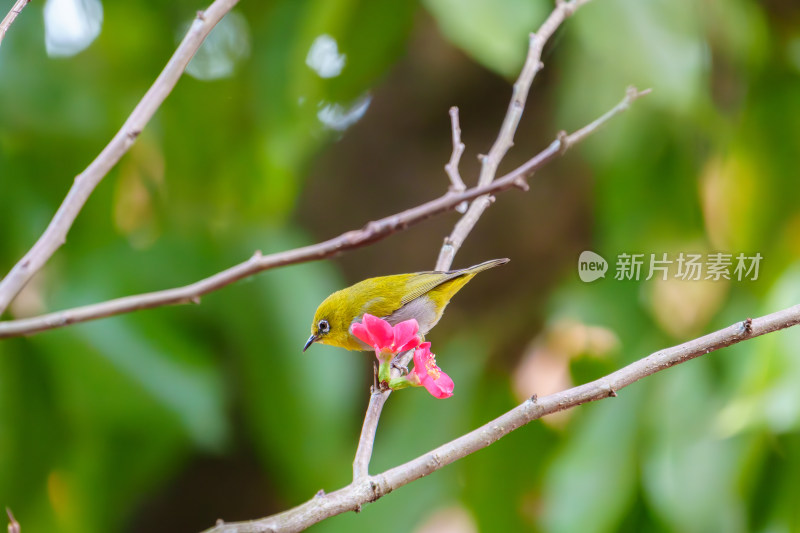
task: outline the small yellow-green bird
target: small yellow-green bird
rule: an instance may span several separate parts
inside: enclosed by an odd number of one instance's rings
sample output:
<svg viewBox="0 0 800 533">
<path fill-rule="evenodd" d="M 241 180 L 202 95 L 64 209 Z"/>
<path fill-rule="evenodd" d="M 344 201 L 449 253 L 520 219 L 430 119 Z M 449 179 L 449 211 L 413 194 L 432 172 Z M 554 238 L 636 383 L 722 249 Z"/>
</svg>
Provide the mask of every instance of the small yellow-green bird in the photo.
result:
<svg viewBox="0 0 800 533">
<path fill-rule="evenodd" d="M 353 322 L 360 321 L 365 313 L 380 317 L 394 325 L 405 320 L 416 319 L 419 325 L 419 332 L 423 336 L 437 324 L 451 298 L 478 273 L 493 267 L 507 263 L 510 259 L 502 258 L 487 261 L 465 269 L 444 272 L 432 271 L 393 275 L 370 278 L 332 294 L 322 302 L 316 311 L 311 328 L 311 335 L 304 346 L 303 351 L 316 342 L 352 350 L 373 350 L 369 346 L 350 334 L 350 327 Z"/>
</svg>

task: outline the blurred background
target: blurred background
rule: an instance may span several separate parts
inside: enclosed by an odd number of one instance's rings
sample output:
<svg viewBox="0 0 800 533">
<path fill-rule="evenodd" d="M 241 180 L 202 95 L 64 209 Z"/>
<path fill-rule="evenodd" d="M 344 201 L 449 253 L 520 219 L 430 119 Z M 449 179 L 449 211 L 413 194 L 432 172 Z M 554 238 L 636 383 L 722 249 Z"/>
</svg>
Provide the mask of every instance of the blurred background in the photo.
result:
<svg viewBox="0 0 800 533">
<path fill-rule="evenodd" d="M 654 92 L 531 180 L 531 191 L 500 193 L 454 261 L 455 268 L 502 256 L 511 264 L 479 276 L 454 299 L 439 326 L 429 335 L 441 366 L 456 380 L 455 396 L 441 402 L 417 388 L 392 394 L 381 419 L 371 471 L 377 473 L 415 457 L 496 417 L 533 393 L 542 395 L 602 376 L 652 352 L 740 320 L 793 305 L 800 299 L 800 211 L 797 206 L 800 126 L 800 5 L 790 0 L 597 0 L 577 12 L 549 43 L 513 148 L 500 169 L 507 172 L 546 146 L 560 129 L 575 130 L 618 103 L 630 83 Z M 553 7 L 549 0 L 280 0 L 244 1 L 217 27 L 131 150 L 98 187 L 78 218 L 65 245 L 16 299 L 5 320 L 193 282 L 249 257 L 310 244 L 434 198 L 450 185 L 442 168 L 451 154 L 449 106 L 458 105 L 467 150 L 460 169 L 468 185 L 477 180 L 477 154 L 487 152 L 498 131 L 531 32 Z M 198 531 L 220 519 L 241 520 L 272 514 L 347 484 L 372 377 L 371 356 L 318 345 L 300 354 L 316 306 L 327 294 L 368 276 L 430 269 L 458 214 L 452 212 L 335 259 L 269 271 L 204 297 L 201 305 L 149 310 L 0 342 L 0 505 L 13 509 L 25 532 Z M 747 342 L 649 377 L 607 400 L 534 422 L 491 446 L 363 508 L 322 522 L 313 531 L 453 532 L 517 531 L 800 532 L 800 330 L 788 330 Z M 8 32 L 0 52 L 0 271 L 5 274 L 41 234 L 77 174 L 100 152 L 159 73 L 203 2 L 51 0 L 30 3 Z M 714 253 L 762 255 L 758 279 L 693 281 L 661 277 L 614 280 L 619 254 Z M 606 277 L 587 284 L 578 278 L 578 256 L 590 249 L 609 261 Z"/>
</svg>

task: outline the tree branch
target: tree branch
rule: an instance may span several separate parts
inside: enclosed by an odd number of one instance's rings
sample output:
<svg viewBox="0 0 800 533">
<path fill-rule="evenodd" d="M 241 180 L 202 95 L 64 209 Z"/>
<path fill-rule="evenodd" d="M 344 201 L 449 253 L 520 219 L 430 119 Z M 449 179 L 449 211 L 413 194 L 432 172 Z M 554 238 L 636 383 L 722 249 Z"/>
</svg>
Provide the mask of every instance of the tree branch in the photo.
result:
<svg viewBox="0 0 800 533">
<path fill-rule="evenodd" d="M 598 129 L 602 125 L 616 115 L 627 109 L 633 101 L 649 92 L 629 88 L 623 100 L 608 112 L 590 124 L 569 135 L 561 134 L 544 150 L 518 168 L 486 185 L 472 188 L 462 192 L 449 191 L 440 197 L 402 212 L 368 223 L 362 229 L 350 231 L 320 243 L 264 256 L 258 251 L 248 260 L 206 278 L 185 286 L 124 297 L 34 317 L 0 322 L 0 338 L 28 335 L 73 324 L 121 314 L 138 310 L 185 303 L 198 303 L 201 296 L 219 289 L 239 280 L 262 271 L 282 266 L 326 258 L 342 252 L 370 244 L 433 216 L 453 209 L 463 202 L 514 187 L 527 189 L 526 178 Z"/>
<path fill-rule="evenodd" d="M 326 495 L 319 496 L 293 509 L 255 521 L 236 523 L 219 523 L 208 533 L 279 532 L 299 531 L 331 516 L 360 509 L 362 505 L 376 500 L 392 491 L 490 445 L 516 429 L 544 416 L 589 402 L 617 396 L 618 391 L 641 379 L 668 368 L 728 346 L 775 331 L 785 329 L 800 323 L 800 304 L 762 317 L 738 322 L 726 328 L 685 343 L 653 353 L 597 380 L 540 398 L 534 396 L 492 421 L 419 457 L 377 475 L 358 480 L 341 489 Z"/>
<path fill-rule="evenodd" d="M 186 35 L 158 77 L 117 133 L 92 163 L 77 177 L 64 200 L 46 229 L 34 245 L 0 282 L 0 315 L 4 312 L 10 303 L 29 280 L 65 242 L 67 233 L 94 189 L 132 145 L 156 111 L 173 89 L 187 65 L 213 27 L 237 4 L 238 0 L 215 0 L 206 11 L 200 11 Z"/>
<path fill-rule="evenodd" d="M 493 181 L 500 163 L 513 144 L 514 136 L 519 125 L 530 88 L 536 75 L 543 67 L 541 57 L 545 44 L 565 19 L 572 15 L 578 8 L 591 0 L 576 0 L 568 1 L 558 0 L 554 9 L 536 33 L 530 33 L 528 53 L 521 72 L 513 87 L 511 100 L 498 135 L 488 154 L 479 156 L 481 163 L 481 170 L 478 180 L 478 186 L 486 186 Z M 434 270 L 445 271 L 450 269 L 455 255 L 483 213 L 494 200 L 490 194 L 475 198 L 463 216 L 457 223 L 449 236 L 445 237 Z"/>
<path fill-rule="evenodd" d="M 353 482 L 357 482 L 368 477 L 368 469 L 373 450 L 374 441 L 381 412 L 383 407 L 392 390 L 380 390 L 376 385 L 371 391 L 369 403 L 365 417 L 353 465 Z"/>
<path fill-rule="evenodd" d="M 0 45 L 4 37 L 10 26 L 28 3 L 31 1 L 29 0 L 17 0 L 9 12 L 0 23 Z"/>
<path fill-rule="evenodd" d="M 20 525 L 14 516 L 11 510 L 6 506 L 6 510 L 9 521 L 8 528 L 7 527 L 8 533 L 21 533 L 21 529 Z"/>
<path fill-rule="evenodd" d="M 466 191 L 466 187 L 459 173 L 459 165 L 461 157 L 465 149 L 465 145 L 461 140 L 461 132 L 458 107 L 454 106 L 450 108 L 449 113 L 451 119 L 452 151 L 450 159 L 444 168 L 451 182 L 451 190 L 458 192 Z"/>
</svg>

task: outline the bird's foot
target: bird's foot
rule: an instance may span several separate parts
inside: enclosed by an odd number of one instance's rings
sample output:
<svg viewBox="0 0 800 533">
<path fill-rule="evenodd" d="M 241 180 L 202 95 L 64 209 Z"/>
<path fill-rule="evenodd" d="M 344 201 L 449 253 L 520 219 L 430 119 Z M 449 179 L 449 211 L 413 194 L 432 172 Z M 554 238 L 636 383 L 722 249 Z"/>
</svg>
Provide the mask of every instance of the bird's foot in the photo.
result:
<svg viewBox="0 0 800 533">
<path fill-rule="evenodd" d="M 394 360 L 391 364 L 391 368 L 394 369 L 398 370 L 401 374 L 402 376 L 406 376 L 408 373 L 408 367 Z"/>
</svg>

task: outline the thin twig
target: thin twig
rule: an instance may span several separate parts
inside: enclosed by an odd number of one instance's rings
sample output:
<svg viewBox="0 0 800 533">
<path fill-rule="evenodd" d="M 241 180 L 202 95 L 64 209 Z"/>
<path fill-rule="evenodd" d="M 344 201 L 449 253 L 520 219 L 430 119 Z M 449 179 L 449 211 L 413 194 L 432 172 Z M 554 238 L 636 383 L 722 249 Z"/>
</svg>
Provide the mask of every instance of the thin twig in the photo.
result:
<svg viewBox="0 0 800 533">
<path fill-rule="evenodd" d="M 16 18 L 30 1 L 31 0 L 17 0 L 9 12 L 0 23 L 0 45 L 7 31 Z"/>
<path fill-rule="evenodd" d="M 366 413 L 356 453 L 353 464 L 353 482 L 357 482 L 369 476 L 368 469 L 373 450 L 374 441 L 382 409 L 392 390 L 387 390 L 383 391 L 378 388 L 373 388 L 370 395 L 369 404 Z"/>
<path fill-rule="evenodd" d="M 415 459 L 377 475 L 357 481 L 341 489 L 305 503 L 295 508 L 270 517 L 245 523 L 220 523 L 208 533 L 274 532 L 279 533 L 299 531 L 331 516 L 358 509 L 364 504 L 374 501 L 394 490 L 437 470 L 493 443 L 516 429 L 544 416 L 589 402 L 616 396 L 619 391 L 632 383 L 665 369 L 728 346 L 762 335 L 800 324 L 800 304 L 762 317 L 737 323 L 726 328 L 682 344 L 656 352 L 600 379 L 560 392 L 540 398 L 533 397 L 488 423 Z"/>
<path fill-rule="evenodd" d="M 8 533 L 21 533 L 21 527 L 19 523 L 15 518 L 11 510 L 6 506 L 6 510 L 9 521 L 8 528 L 7 527 Z"/>
<path fill-rule="evenodd" d="M 272 268 L 331 257 L 345 251 L 370 244 L 440 213 L 453 209 L 462 202 L 515 187 L 523 187 L 526 178 L 595 131 L 603 124 L 616 115 L 627 109 L 632 101 L 649 92 L 629 89 L 624 99 L 611 110 L 590 124 L 567 136 L 561 135 L 544 150 L 518 168 L 486 185 L 475 187 L 459 193 L 450 191 L 438 198 L 402 212 L 369 223 L 359 230 L 353 230 L 321 243 L 263 256 L 258 251 L 248 260 L 206 278 L 185 286 L 125 297 L 51 313 L 36 317 L 0 322 L 0 338 L 28 335 L 77 323 L 139 310 L 177 304 L 198 303 L 201 296 L 217 290 L 241 279 Z"/>
<path fill-rule="evenodd" d="M 493 181 L 500 163 L 514 143 L 514 136 L 520 122 L 531 85 L 536 75 L 543 67 L 541 57 L 545 44 L 565 19 L 590 0 L 573 0 L 571 1 L 557 1 L 555 8 L 541 26 L 537 32 L 530 35 L 528 53 L 522 70 L 513 87 L 511 99 L 499 133 L 488 154 L 479 156 L 482 164 L 477 186 L 486 186 Z M 494 200 L 490 194 L 476 198 L 470 205 L 463 217 L 458 221 L 450 235 L 445 238 L 436 263 L 435 270 L 442 271 L 449 270 L 455 255 L 485 210 Z"/>
<path fill-rule="evenodd" d="M 213 27 L 237 4 L 238 0 L 215 0 L 206 11 L 198 13 L 189 30 L 161 73 L 114 137 L 90 165 L 76 177 L 67 195 L 46 229 L 34 245 L 12 269 L 0 283 L 0 315 L 4 312 L 10 303 L 29 280 L 49 259 L 58 248 L 64 244 L 68 232 L 89 197 L 98 184 L 128 150 L 156 111 L 173 89 L 187 65 Z"/>
<path fill-rule="evenodd" d="M 451 122 L 452 150 L 450 159 L 444 168 L 451 182 L 450 190 L 457 192 L 461 192 L 467 189 L 460 175 L 459 166 L 461 157 L 465 149 L 465 145 L 461 140 L 461 132 L 458 107 L 452 106 L 449 111 Z M 456 211 L 463 213 L 466 211 L 468 204 L 464 202 L 456 206 Z"/>
</svg>

